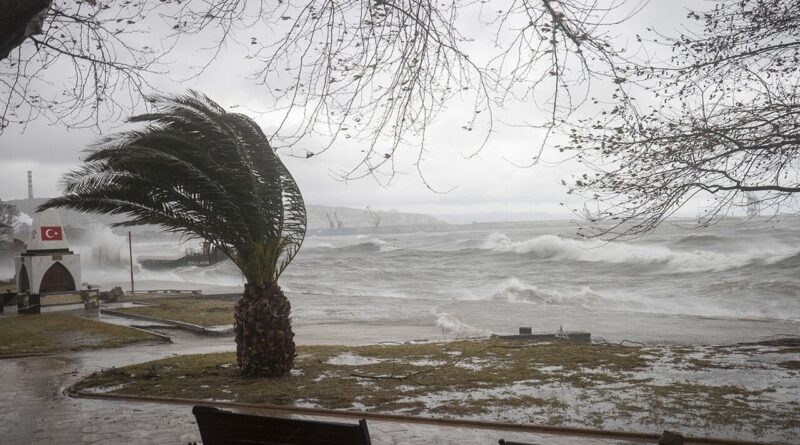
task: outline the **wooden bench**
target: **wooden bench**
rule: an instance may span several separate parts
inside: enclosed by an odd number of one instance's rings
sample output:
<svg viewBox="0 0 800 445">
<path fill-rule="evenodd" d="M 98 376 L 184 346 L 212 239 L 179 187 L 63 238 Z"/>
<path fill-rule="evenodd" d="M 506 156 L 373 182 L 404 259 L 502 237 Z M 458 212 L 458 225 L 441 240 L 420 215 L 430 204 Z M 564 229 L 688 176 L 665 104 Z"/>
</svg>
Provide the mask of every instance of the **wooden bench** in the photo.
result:
<svg viewBox="0 0 800 445">
<path fill-rule="evenodd" d="M 195 406 L 193 410 L 201 435 L 203 445 L 367 445 L 371 444 L 369 433 L 365 419 L 361 419 L 358 424 L 353 424 L 240 414 L 205 406 Z"/>
</svg>

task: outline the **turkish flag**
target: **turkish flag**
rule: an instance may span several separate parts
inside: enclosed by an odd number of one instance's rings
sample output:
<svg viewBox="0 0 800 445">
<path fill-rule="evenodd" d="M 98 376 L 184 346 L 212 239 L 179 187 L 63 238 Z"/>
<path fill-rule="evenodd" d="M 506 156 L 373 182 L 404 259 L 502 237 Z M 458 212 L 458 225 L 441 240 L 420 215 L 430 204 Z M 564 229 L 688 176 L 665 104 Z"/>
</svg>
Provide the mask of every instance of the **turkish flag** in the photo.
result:
<svg viewBox="0 0 800 445">
<path fill-rule="evenodd" d="M 44 241 L 50 241 L 63 240 L 63 232 L 61 227 L 57 226 L 41 226 L 41 239 Z"/>
</svg>

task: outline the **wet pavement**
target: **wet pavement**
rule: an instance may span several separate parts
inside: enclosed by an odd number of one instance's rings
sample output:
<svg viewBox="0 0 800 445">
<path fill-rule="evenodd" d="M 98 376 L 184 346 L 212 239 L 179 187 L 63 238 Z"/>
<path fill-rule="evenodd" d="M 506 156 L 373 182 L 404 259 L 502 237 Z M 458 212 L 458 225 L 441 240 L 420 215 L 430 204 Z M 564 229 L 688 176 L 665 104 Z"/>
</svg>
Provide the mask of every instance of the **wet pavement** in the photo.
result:
<svg viewBox="0 0 800 445">
<path fill-rule="evenodd" d="M 174 343 L 140 344 L 118 349 L 89 351 L 55 355 L 0 360 L 0 444 L 185 444 L 201 440 L 190 406 L 183 405 L 75 398 L 65 395 L 66 388 L 90 373 L 114 366 L 122 366 L 177 355 L 234 350 L 232 337 L 203 337 L 178 331 L 162 331 L 173 338 Z M 368 424 L 373 444 L 495 444 L 501 438 L 539 444 L 630 444 L 635 442 L 598 438 L 515 432 L 386 421 L 370 420 Z M 311 336 L 297 340 L 304 343 L 315 343 Z"/>
</svg>

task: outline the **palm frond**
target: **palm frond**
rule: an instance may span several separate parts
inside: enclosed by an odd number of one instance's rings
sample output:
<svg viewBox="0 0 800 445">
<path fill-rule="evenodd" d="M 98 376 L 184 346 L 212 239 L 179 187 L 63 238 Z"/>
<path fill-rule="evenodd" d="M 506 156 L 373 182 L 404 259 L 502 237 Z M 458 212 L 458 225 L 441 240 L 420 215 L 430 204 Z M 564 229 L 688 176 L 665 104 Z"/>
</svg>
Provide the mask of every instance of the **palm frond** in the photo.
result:
<svg viewBox="0 0 800 445">
<path fill-rule="evenodd" d="M 144 129 L 132 130 L 103 139 L 92 148 L 81 167 L 65 175 L 60 183 L 64 196 L 47 201 L 38 209 L 63 208 L 86 212 L 126 215 L 130 220 L 117 225 L 158 224 L 168 231 L 207 239 L 227 254 L 241 270 L 251 284 L 275 283 L 301 247 L 306 232 L 306 212 L 301 193 L 294 179 L 268 142 L 267 138 L 255 122 L 242 114 L 230 114 L 206 96 L 190 91 L 187 95 L 154 97 L 158 111 L 131 117 L 130 122 L 148 123 Z"/>
</svg>

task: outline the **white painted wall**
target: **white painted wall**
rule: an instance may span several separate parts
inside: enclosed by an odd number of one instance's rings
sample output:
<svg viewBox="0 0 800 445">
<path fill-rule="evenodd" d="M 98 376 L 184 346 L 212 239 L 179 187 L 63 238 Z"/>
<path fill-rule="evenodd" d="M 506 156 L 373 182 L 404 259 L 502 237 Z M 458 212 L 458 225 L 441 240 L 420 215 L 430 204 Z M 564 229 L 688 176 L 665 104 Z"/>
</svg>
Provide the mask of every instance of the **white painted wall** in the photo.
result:
<svg viewBox="0 0 800 445">
<path fill-rule="evenodd" d="M 18 281 L 22 264 L 26 265 L 27 270 L 30 281 L 31 294 L 38 294 L 41 286 L 42 279 L 49 268 L 56 263 L 61 263 L 71 274 L 76 286 L 76 290 L 80 290 L 81 284 L 81 279 L 80 254 L 60 254 L 56 255 L 47 255 L 25 256 L 15 258 L 15 276 Z M 21 283 L 16 282 L 17 292 L 21 292 Z"/>
</svg>

